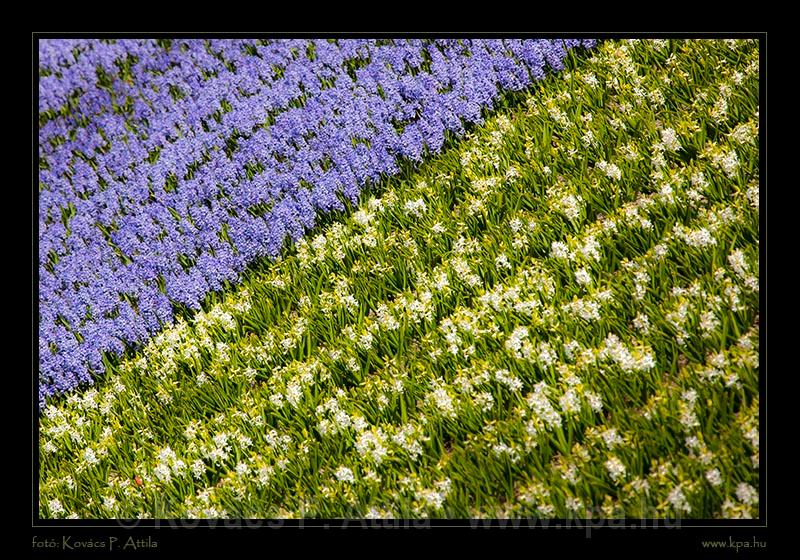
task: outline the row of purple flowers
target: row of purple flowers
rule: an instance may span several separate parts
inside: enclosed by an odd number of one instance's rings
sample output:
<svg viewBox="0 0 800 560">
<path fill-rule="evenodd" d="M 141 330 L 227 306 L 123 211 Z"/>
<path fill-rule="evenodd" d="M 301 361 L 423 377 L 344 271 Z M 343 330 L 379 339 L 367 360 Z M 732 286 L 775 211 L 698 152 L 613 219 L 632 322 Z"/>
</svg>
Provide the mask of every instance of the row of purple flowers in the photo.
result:
<svg viewBox="0 0 800 560">
<path fill-rule="evenodd" d="M 236 277 L 255 258 L 277 255 L 287 238 L 295 241 L 313 226 L 319 214 L 343 208 L 340 194 L 355 202 L 363 185 L 397 171 L 401 157 L 416 161 L 441 149 L 447 131 L 460 134 L 465 123 L 475 123 L 503 90 L 521 90 L 544 76 L 546 67 L 561 69 L 568 49 L 594 44 L 585 40 L 513 40 L 379 41 L 365 40 L 207 41 L 181 40 L 168 45 L 147 41 L 40 41 L 40 159 L 39 248 L 40 297 L 40 405 L 50 395 L 70 390 L 102 370 L 103 352 L 122 353 L 128 345 L 140 344 L 172 320 L 174 303 L 196 308 L 204 295 Z"/>
</svg>

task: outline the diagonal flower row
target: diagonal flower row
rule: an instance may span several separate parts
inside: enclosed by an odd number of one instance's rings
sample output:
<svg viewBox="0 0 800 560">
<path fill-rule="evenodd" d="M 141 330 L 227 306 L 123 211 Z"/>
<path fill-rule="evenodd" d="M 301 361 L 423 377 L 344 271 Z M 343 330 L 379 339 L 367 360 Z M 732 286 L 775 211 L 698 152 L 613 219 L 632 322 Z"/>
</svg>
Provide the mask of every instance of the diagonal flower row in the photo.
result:
<svg viewBox="0 0 800 560">
<path fill-rule="evenodd" d="M 560 69 L 569 49 L 594 43 L 574 40 L 380 41 L 365 40 L 263 41 L 176 41 L 166 44 L 150 41 L 42 41 L 40 47 L 40 172 L 39 197 L 40 351 L 40 405 L 48 395 L 66 391 L 103 370 L 103 352 L 122 353 L 127 345 L 141 343 L 173 319 L 173 305 L 197 309 L 203 296 L 224 286 L 257 257 L 277 256 L 287 239 L 298 240 L 322 213 L 343 209 L 345 200 L 355 201 L 363 186 L 397 172 L 402 159 L 419 161 L 425 153 L 438 153 L 449 133 L 461 134 L 465 123 L 476 123 L 504 90 L 521 90 L 543 76 L 546 68 Z"/>
</svg>

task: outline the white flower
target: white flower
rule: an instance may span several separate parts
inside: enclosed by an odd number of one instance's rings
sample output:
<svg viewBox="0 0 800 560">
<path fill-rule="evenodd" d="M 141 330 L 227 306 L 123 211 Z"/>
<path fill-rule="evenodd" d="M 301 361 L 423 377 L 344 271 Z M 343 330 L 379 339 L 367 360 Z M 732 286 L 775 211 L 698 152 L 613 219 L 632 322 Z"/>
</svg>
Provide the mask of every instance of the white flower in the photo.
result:
<svg viewBox="0 0 800 560">
<path fill-rule="evenodd" d="M 590 391 L 585 391 L 584 396 L 586 397 L 590 407 L 594 411 L 598 413 L 602 411 L 603 405 L 601 397 L 595 393 Z"/>
<path fill-rule="evenodd" d="M 750 144 L 754 141 L 756 134 L 753 126 L 749 123 L 740 123 L 730 134 L 731 138 L 741 144 Z"/>
<path fill-rule="evenodd" d="M 85 410 L 96 409 L 98 405 L 97 400 L 98 393 L 96 389 L 91 389 L 84 395 L 82 401 L 81 405 Z"/>
<path fill-rule="evenodd" d="M 716 245 L 716 240 L 707 228 L 702 228 L 695 231 L 691 231 L 684 235 L 684 241 L 689 245 L 695 247 L 706 247 Z"/>
<path fill-rule="evenodd" d="M 184 433 L 184 437 L 188 440 L 193 440 L 196 436 L 196 432 L 198 425 L 195 421 L 189 423 L 185 429 Z"/>
<path fill-rule="evenodd" d="M 54 499 L 49 501 L 48 505 L 51 515 L 55 516 L 65 514 L 65 510 L 61 503 L 58 499 Z"/>
<path fill-rule="evenodd" d="M 416 492 L 416 496 L 419 501 L 423 502 L 424 505 L 433 509 L 440 509 L 450 491 L 451 486 L 451 482 L 449 478 L 436 482 L 433 489 L 423 489 Z"/>
<path fill-rule="evenodd" d="M 516 377 L 510 374 L 508 370 L 504 369 L 500 369 L 495 372 L 495 379 L 501 383 L 507 386 L 510 390 L 515 392 L 521 390 L 523 386 L 522 382 Z"/>
<path fill-rule="evenodd" d="M 699 325 L 705 337 L 712 335 L 716 329 L 721 325 L 720 321 L 716 317 L 713 311 L 707 311 L 701 314 L 700 319 Z"/>
<path fill-rule="evenodd" d="M 513 456 L 514 455 L 518 455 L 515 450 L 504 442 L 500 442 L 492 445 L 492 450 L 495 456 L 500 456 L 505 454 Z"/>
<path fill-rule="evenodd" d="M 536 358 L 539 364 L 544 368 L 551 366 L 557 362 L 557 355 L 548 342 L 541 342 L 536 349 L 538 352 Z"/>
<path fill-rule="evenodd" d="M 474 400 L 475 405 L 479 408 L 484 412 L 488 412 L 492 407 L 494 402 L 494 398 L 490 393 L 486 392 L 480 392 L 475 395 Z"/>
<path fill-rule="evenodd" d="M 737 276 L 743 279 L 749 275 L 749 266 L 744 255 L 743 251 L 737 249 L 730 254 L 727 259 Z"/>
<path fill-rule="evenodd" d="M 626 471 L 624 464 L 616 457 L 612 456 L 605 463 L 606 468 L 614 481 L 614 482 L 618 482 L 622 478 L 624 478 Z"/>
<path fill-rule="evenodd" d="M 600 246 L 594 235 L 590 235 L 586 240 L 584 244 L 580 249 L 580 252 L 583 257 L 596 261 L 600 261 L 601 257 L 599 250 Z M 612 220 L 607 220 L 605 224 L 614 224 Z"/>
<path fill-rule="evenodd" d="M 388 450 L 385 445 L 385 437 L 383 431 L 379 428 L 375 428 L 369 431 L 363 431 L 356 440 L 355 445 L 357 451 L 363 457 L 372 459 L 376 464 L 380 464 L 388 453 Z"/>
<path fill-rule="evenodd" d="M 153 470 L 153 472 L 157 478 L 167 484 L 170 482 L 172 474 L 168 465 L 164 463 L 159 463 Z"/>
<path fill-rule="evenodd" d="M 448 277 L 446 272 L 441 271 L 436 274 L 433 283 L 433 288 L 438 291 L 442 291 L 449 286 L 449 282 Z"/>
<path fill-rule="evenodd" d="M 404 208 L 407 214 L 416 217 L 420 217 L 427 208 L 425 201 L 421 198 L 405 202 Z"/>
<path fill-rule="evenodd" d="M 744 437 L 748 440 L 751 445 L 754 449 L 759 449 L 760 437 L 758 430 L 756 426 L 750 426 L 748 427 L 743 427 L 742 429 Z"/>
<path fill-rule="evenodd" d="M 570 388 L 559 399 L 559 403 L 564 413 L 575 413 L 580 411 L 580 402 L 577 394 L 574 389 Z"/>
<path fill-rule="evenodd" d="M 293 379 L 294 380 L 290 381 L 286 388 L 286 399 L 294 408 L 298 405 L 303 396 L 303 392 L 302 385 L 298 381 Z"/>
<path fill-rule="evenodd" d="M 325 251 L 327 244 L 327 239 L 324 234 L 319 234 L 313 238 L 311 242 L 311 245 L 315 252 L 321 258 Z"/>
<path fill-rule="evenodd" d="M 329 432 L 331 428 L 331 422 L 327 419 L 323 419 L 318 422 L 317 428 L 319 432 L 322 436 L 326 436 Z"/>
<path fill-rule="evenodd" d="M 627 161 L 638 161 L 640 158 L 639 154 L 636 149 L 635 145 L 631 143 L 627 143 L 622 149 L 624 156 Z"/>
<path fill-rule="evenodd" d="M 719 486 L 723 483 L 722 477 L 720 471 L 716 468 L 714 468 L 709 470 L 705 473 L 705 477 L 712 486 Z"/>
<path fill-rule="evenodd" d="M 428 438 L 422 436 L 421 428 L 407 425 L 399 429 L 397 433 L 392 436 L 392 441 L 397 445 L 407 452 L 412 460 L 416 460 L 423 453 L 423 449 L 420 440 L 427 440 Z"/>
<path fill-rule="evenodd" d="M 191 468 L 194 478 L 198 479 L 204 474 L 205 470 L 205 465 L 201 459 L 197 459 L 192 463 Z"/>
<path fill-rule="evenodd" d="M 614 164 L 610 164 L 605 161 L 599 161 L 596 165 L 597 168 L 604 172 L 607 177 L 616 180 L 620 180 L 622 176 L 621 171 L 618 166 Z"/>
<path fill-rule="evenodd" d="M 185 462 L 181 460 L 177 460 L 173 463 L 172 467 L 173 473 L 177 476 L 181 476 L 186 466 Z"/>
<path fill-rule="evenodd" d="M 347 429 L 351 424 L 351 419 L 349 415 L 344 411 L 340 409 L 336 409 L 333 416 L 333 421 L 338 430 Z"/>
<path fill-rule="evenodd" d="M 723 156 L 715 158 L 717 164 L 721 166 L 723 170 L 729 178 L 733 178 L 737 173 L 739 166 L 739 160 L 736 151 L 732 151 Z"/>
<path fill-rule="evenodd" d="M 540 382 L 534 388 L 534 392 L 528 395 L 526 400 L 533 413 L 535 419 L 538 420 L 551 428 L 555 428 L 560 426 L 562 421 L 561 417 L 550 402 L 546 394 L 548 387 L 544 382 Z"/>
<path fill-rule="evenodd" d="M 528 328 L 521 326 L 515 328 L 515 329 L 506 341 L 505 348 L 518 354 L 528 336 Z"/>
<path fill-rule="evenodd" d="M 173 452 L 169 446 L 168 446 L 161 450 L 160 450 L 157 456 L 160 462 L 165 462 L 163 463 L 172 462 L 176 459 L 176 454 Z"/>
<path fill-rule="evenodd" d="M 650 281 L 650 276 L 647 272 L 643 270 L 638 270 L 634 275 L 634 298 L 637 300 L 641 300 L 645 297 L 648 285 Z"/>
<path fill-rule="evenodd" d="M 103 497 L 103 504 L 106 509 L 113 510 L 116 506 L 116 499 L 112 496 L 107 496 Z"/>
<path fill-rule="evenodd" d="M 262 487 L 267 485 L 274 470 L 272 467 L 266 466 L 260 466 L 257 471 L 256 481 L 258 485 Z"/>
<path fill-rule="evenodd" d="M 650 489 L 650 485 L 648 481 L 640 478 L 636 478 L 630 482 L 631 486 L 636 492 L 642 493 L 649 494 Z"/>
<path fill-rule="evenodd" d="M 568 342 L 563 344 L 564 351 L 566 356 L 568 360 L 573 360 L 577 351 L 580 350 L 580 344 L 576 340 L 572 340 Z"/>
<path fill-rule="evenodd" d="M 282 408 L 284 404 L 283 395 L 280 393 L 273 393 L 269 398 L 270 402 L 274 407 L 278 409 Z"/>
<path fill-rule="evenodd" d="M 667 255 L 668 251 L 668 247 L 663 243 L 659 243 L 653 247 L 653 252 L 656 257 L 660 259 Z"/>
<path fill-rule="evenodd" d="M 577 283 L 583 286 L 588 286 L 591 282 L 591 277 L 587 270 L 583 267 L 574 272 L 575 279 Z"/>
<path fill-rule="evenodd" d="M 604 345 L 600 353 L 601 357 L 607 359 L 609 358 L 618 364 L 621 369 L 626 372 L 648 371 L 657 365 L 651 349 L 643 349 L 633 352 L 626 347 L 622 343 L 617 336 L 613 334 L 609 334 L 604 341 Z"/>
<path fill-rule="evenodd" d="M 737 485 L 736 495 L 739 501 L 747 505 L 756 505 L 759 500 L 758 492 L 754 487 L 749 484 L 742 482 Z"/>
<path fill-rule="evenodd" d="M 700 425 L 694 410 L 684 407 L 680 415 L 679 420 L 686 430 L 689 430 Z"/>
<path fill-rule="evenodd" d="M 573 512 L 577 512 L 581 511 L 584 507 L 583 503 L 580 499 L 573 497 L 568 497 L 565 501 L 565 506 L 568 510 Z"/>
<path fill-rule="evenodd" d="M 622 177 L 622 173 L 619 167 L 615 164 L 609 164 L 606 168 L 605 172 L 608 177 L 615 180 L 621 180 Z"/>
<path fill-rule="evenodd" d="M 372 332 L 366 331 L 359 337 L 359 341 L 358 343 L 359 347 L 365 350 L 369 350 L 372 346 L 373 341 L 373 337 Z"/>
<path fill-rule="evenodd" d="M 601 436 L 604 441 L 605 445 L 610 449 L 617 445 L 625 443 L 619 435 L 616 428 L 610 428 L 602 432 Z"/>
<path fill-rule="evenodd" d="M 583 207 L 582 200 L 580 196 L 569 194 L 560 199 L 558 205 L 559 210 L 571 221 L 579 220 Z"/>
<path fill-rule="evenodd" d="M 673 488 L 669 493 L 666 500 L 672 505 L 675 510 L 679 512 L 683 511 L 688 513 L 691 512 L 691 507 L 686 498 L 680 485 Z"/>
<path fill-rule="evenodd" d="M 596 321 L 601 319 L 600 310 L 600 306 L 597 302 L 587 298 L 584 298 L 567 303 L 562 306 L 562 309 L 580 317 L 587 322 Z"/>
<path fill-rule="evenodd" d="M 659 191 L 659 195 L 665 202 L 670 203 L 674 203 L 674 194 L 673 189 L 671 185 L 666 183 L 661 186 Z"/>
<path fill-rule="evenodd" d="M 456 413 L 452 398 L 443 387 L 438 387 L 434 390 L 433 390 L 429 397 L 433 402 L 435 406 L 445 417 L 456 418 Z"/>
<path fill-rule="evenodd" d="M 681 398 L 689 404 L 693 406 L 696 402 L 698 397 L 696 390 L 691 389 L 682 393 Z"/>
<path fill-rule="evenodd" d="M 553 241 L 551 245 L 551 257 L 558 259 L 563 259 L 568 257 L 569 253 L 568 247 L 565 243 L 557 241 Z"/>
<path fill-rule="evenodd" d="M 340 466 L 335 473 L 335 477 L 341 482 L 345 482 L 351 484 L 355 482 L 355 478 L 353 473 L 351 469 L 343 466 Z"/>
<path fill-rule="evenodd" d="M 648 334 L 650 328 L 650 324 L 649 319 L 645 314 L 640 313 L 633 319 L 633 324 L 636 329 L 640 331 L 644 334 Z"/>
<path fill-rule="evenodd" d="M 93 465 L 98 464 L 99 460 L 95 452 L 92 448 L 88 447 L 84 450 L 83 458 L 88 464 Z"/>
<path fill-rule="evenodd" d="M 362 226 L 367 226 L 371 222 L 374 217 L 374 214 L 370 213 L 363 209 L 361 209 L 354 213 L 353 217 L 354 221 Z"/>
<path fill-rule="evenodd" d="M 510 262 L 505 254 L 500 254 L 495 260 L 495 265 L 499 268 L 505 268 L 510 270 L 512 267 Z"/>
<path fill-rule="evenodd" d="M 668 128 L 661 131 L 662 144 L 669 151 L 675 152 L 681 150 L 681 145 L 675 130 L 671 128 Z"/>
<path fill-rule="evenodd" d="M 746 193 L 747 198 L 750 202 L 750 204 L 754 209 L 759 210 L 759 184 L 749 186 Z"/>
</svg>

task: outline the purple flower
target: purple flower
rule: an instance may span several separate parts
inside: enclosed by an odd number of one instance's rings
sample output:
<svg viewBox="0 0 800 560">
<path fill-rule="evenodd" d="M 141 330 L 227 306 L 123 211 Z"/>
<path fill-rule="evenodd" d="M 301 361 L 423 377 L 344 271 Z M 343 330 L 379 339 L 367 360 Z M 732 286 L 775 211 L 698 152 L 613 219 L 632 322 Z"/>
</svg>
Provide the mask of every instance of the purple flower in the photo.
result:
<svg viewBox="0 0 800 560">
<path fill-rule="evenodd" d="M 446 132 L 462 134 L 466 123 L 480 123 L 482 109 L 491 107 L 503 90 L 521 90 L 545 75 L 545 68 L 561 69 L 568 49 L 593 46 L 589 41 L 531 40 L 395 40 L 381 46 L 370 40 L 277 40 L 265 45 L 249 40 L 175 40 L 168 49 L 153 41 L 124 39 L 111 42 L 92 40 L 40 40 L 39 45 L 39 269 L 40 277 L 39 400 L 73 389 L 101 371 L 103 353 L 119 354 L 142 343 L 173 320 L 173 304 L 197 309 L 204 295 L 235 279 L 253 259 L 277 256 L 287 239 L 295 241 L 313 227 L 319 214 L 343 209 L 341 196 L 355 203 L 366 183 L 397 172 L 400 157 L 416 161 L 442 149 Z"/>
</svg>

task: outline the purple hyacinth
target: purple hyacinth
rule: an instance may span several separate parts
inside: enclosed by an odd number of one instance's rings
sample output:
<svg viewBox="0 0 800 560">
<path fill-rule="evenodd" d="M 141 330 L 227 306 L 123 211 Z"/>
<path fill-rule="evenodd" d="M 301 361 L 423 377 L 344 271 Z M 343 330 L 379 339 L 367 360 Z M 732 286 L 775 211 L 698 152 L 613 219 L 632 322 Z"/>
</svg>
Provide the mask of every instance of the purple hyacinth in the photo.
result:
<svg viewBox="0 0 800 560">
<path fill-rule="evenodd" d="M 340 196 L 356 201 L 364 184 L 397 172 L 400 158 L 419 161 L 425 153 L 439 153 L 447 133 L 462 134 L 466 123 L 476 123 L 503 91 L 524 89 L 545 75 L 545 68 L 562 69 L 568 49 L 594 46 L 590 40 L 395 40 L 381 43 L 371 40 L 128 40 L 80 40 L 39 41 L 39 271 L 40 275 L 39 370 L 39 402 L 88 382 L 102 369 L 103 352 L 117 354 L 142 343 L 172 321 L 175 303 L 197 310 L 204 295 L 235 279 L 254 259 L 277 256 L 287 239 L 297 240 L 316 223 L 319 214 L 343 208 Z"/>
</svg>

